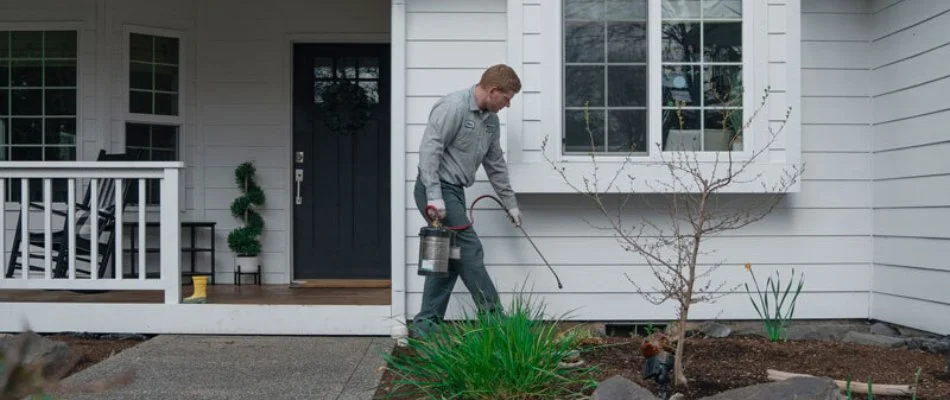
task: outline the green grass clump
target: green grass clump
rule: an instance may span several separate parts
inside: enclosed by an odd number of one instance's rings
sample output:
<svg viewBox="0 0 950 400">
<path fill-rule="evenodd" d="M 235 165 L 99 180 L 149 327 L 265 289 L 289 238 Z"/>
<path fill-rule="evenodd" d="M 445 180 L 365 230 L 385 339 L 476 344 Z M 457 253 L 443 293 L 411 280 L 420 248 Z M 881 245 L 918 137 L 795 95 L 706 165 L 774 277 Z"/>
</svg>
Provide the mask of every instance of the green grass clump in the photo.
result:
<svg viewBox="0 0 950 400">
<path fill-rule="evenodd" d="M 511 400 L 516 399 L 581 398 L 583 391 L 596 387 L 597 381 L 592 378 L 593 367 L 567 368 L 559 364 L 574 348 L 576 332 L 559 332 L 556 323 L 542 321 L 544 307 L 535 307 L 528 301 L 517 298 L 503 314 L 480 314 L 456 323 L 442 324 L 420 340 L 409 338 L 406 354 L 395 352 L 386 356 L 391 372 L 395 375 L 393 396 L 422 396 L 439 399 L 488 399 Z"/>
</svg>

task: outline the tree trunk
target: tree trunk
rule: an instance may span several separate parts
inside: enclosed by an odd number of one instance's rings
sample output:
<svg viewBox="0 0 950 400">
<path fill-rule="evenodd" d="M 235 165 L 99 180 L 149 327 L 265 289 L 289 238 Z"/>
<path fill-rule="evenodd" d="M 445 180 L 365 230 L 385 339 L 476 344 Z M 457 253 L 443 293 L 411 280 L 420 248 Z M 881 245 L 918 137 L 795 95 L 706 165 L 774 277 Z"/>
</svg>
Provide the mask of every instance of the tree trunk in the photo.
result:
<svg viewBox="0 0 950 400">
<path fill-rule="evenodd" d="M 686 322 L 688 318 L 689 304 L 681 307 L 679 322 L 679 328 L 677 334 L 677 344 L 674 359 L 674 369 L 675 385 L 677 386 L 681 385 L 684 387 L 688 387 L 688 381 L 685 375 L 684 369 L 683 358 L 686 336 Z"/>
</svg>

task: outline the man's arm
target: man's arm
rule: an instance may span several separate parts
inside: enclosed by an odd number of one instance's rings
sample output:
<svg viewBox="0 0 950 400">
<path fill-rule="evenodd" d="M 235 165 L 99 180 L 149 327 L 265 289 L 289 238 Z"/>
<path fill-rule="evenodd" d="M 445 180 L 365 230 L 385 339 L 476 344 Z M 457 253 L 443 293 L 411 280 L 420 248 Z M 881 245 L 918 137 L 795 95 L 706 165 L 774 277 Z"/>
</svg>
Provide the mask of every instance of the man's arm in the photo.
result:
<svg viewBox="0 0 950 400">
<path fill-rule="evenodd" d="M 461 123 L 461 116 L 456 107 L 448 102 L 440 101 L 432 108 L 419 148 L 420 158 L 418 167 L 420 171 L 420 178 L 426 190 L 427 200 L 437 200 L 442 199 L 441 186 L 438 173 L 441 159 L 446 145 L 452 142 Z"/>
<path fill-rule="evenodd" d="M 518 209 L 518 203 L 514 192 L 510 184 L 507 166 L 502 149 L 500 145 L 500 133 L 496 133 L 485 156 L 482 163 L 491 184 L 507 210 Z"/>
</svg>

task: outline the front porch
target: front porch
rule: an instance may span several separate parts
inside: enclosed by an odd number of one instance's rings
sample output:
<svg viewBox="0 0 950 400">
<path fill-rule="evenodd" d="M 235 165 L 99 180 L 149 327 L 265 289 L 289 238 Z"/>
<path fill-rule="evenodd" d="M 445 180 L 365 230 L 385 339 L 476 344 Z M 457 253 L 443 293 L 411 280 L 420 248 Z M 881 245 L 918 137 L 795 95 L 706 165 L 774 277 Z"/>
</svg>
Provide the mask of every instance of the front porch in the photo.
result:
<svg viewBox="0 0 950 400">
<path fill-rule="evenodd" d="M 208 285 L 207 290 L 209 304 L 278 305 L 303 305 L 307 306 L 322 305 L 389 306 L 391 302 L 391 290 L 387 288 L 327 288 L 293 287 L 286 285 Z M 66 290 L 23 290 L 9 289 L 0 291 L 0 303 L 95 303 L 118 304 L 159 304 L 164 302 L 163 292 L 154 290 L 120 290 L 95 293 L 83 293 Z M 183 296 L 189 296 L 193 290 L 191 285 L 183 285 L 181 289 Z"/>
</svg>

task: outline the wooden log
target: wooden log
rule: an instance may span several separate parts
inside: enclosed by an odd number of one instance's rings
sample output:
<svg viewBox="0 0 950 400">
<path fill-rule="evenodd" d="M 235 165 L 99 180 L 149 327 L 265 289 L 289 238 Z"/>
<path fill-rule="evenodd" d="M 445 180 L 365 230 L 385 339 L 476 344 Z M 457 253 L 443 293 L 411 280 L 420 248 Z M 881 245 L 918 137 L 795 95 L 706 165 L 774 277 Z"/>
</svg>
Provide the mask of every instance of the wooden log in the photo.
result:
<svg viewBox="0 0 950 400">
<path fill-rule="evenodd" d="M 879 395 L 908 395 L 912 393 L 911 385 L 880 384 L 874 383 L 872 389 L 874 394 Z M 812 375 L 794 373 L 775 370 L 771 369 L 767 369 L 768 379 L 774 381 L 782 381 L 796 377 L 815 377 Z M 868 394 L 867 382 L 863 382 L 851 381 L 851 393 Z M 840 380 L 834 380 L 840 389 L 845 390 L 848 382 Z"/>
</svg>

